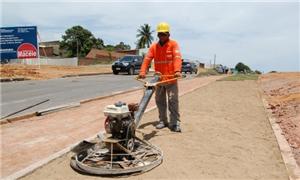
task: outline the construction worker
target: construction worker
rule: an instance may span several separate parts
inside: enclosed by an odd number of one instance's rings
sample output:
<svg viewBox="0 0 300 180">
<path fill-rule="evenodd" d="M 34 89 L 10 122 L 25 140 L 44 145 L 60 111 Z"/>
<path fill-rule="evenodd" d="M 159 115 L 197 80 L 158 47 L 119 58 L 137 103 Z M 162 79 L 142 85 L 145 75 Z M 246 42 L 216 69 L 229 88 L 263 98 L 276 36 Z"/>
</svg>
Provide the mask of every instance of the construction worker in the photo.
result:
<svg viewBox="0 0 300 180">
<path fill-rule="evenodd" d="M 163 22 L 158 24 L 157 29 L 157 35 L 159 39 L 158 43 L 153 43 L 144 59 L 138 78 L 142 79 L 146 77 L 146 73 L 150 63 L 154 58 L 154 67 L 156 72 L 161 73 L 162 77 L 161 81 L 167 81 L 167 82 L 158 86 L 156 90 L 156 96 L 155 98 L 159 113 L 159 121 L 155 128 L 160 129 L 167 127 L 172 131 L 177 132 L 181 132 L 180 123 L 179 105 L 178 96 L 178 87 L 177 80 L 170 80 L 172 79 L 181 77 L 181 68 L 182 60 L 178 45 L 176 41 L 170 39 L 170 27 L 167 23 Z M 170 123 L 168 123 L 167 110 L 167 105 L 170 112 Z"/>
</svg>

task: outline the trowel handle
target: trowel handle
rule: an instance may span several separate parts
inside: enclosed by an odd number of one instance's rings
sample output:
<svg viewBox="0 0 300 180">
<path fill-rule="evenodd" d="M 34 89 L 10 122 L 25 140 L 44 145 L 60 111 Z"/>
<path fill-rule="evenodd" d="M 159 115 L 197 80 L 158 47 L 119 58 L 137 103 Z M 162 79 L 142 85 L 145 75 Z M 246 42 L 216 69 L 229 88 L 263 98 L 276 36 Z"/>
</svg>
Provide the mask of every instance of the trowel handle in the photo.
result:
<svg viewBox="0 0 300 180">
<path fill-rule="evenodd" d="M 167 80 L 161 81 L 154 83 L 150 83 L 152 86 L 154 85 L 154 86 L 165 83 L 169 82 L 183 78 L 185 77 L 178 77 L 176 78 L 169 79 Z M 149 82 L 146 81 L 142 79 L 138 78 L 138 75 L 135 79 L 143 83 L 147 86 L 148 83 L 149 85 Z M 164 77 L 174 77 L 174 75 L 161 75 Z M 153 77 L 152 75 L 151 77 Z"/>
<path fill-rule="evenodd" d="M 181 78 L 174 78 L 170 79 L 158 82 L 155 84 L 157 85 L 169 82 L 180 79 Z"/>
<path fill-rule="evenodd" d="M 135 79 L 138 81 L 145 83 L 146 83 L 148 82 L 142 79 L 138 78 L 138 75 Z"/>
</svg>

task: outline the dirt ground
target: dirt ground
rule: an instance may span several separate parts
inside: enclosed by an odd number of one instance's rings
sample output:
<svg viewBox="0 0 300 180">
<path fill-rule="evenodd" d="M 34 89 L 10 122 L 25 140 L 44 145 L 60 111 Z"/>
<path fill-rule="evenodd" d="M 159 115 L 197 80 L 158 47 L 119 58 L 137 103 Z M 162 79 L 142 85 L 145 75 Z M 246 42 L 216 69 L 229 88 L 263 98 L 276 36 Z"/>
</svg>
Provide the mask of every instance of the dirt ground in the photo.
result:
<svg viewBox="0 0 300 180">
<path fill-rule="evenodd" d="M 3 78 L 16 78 L 20 77 L 35 80 L 46 79 L 57 78 L 62 77 L 68 75 L 80 74 L 97 73 L 112 73 L 110 65 L 105 65 L 83 66 L 79 66 L 75 67 L 69 66 L 57 66 L 41 65 L 40 67 L 36 65 L 11 65 L 7 64 L 5 65 L 1 65 L 0 68 L 0 77 Z"/>
<path fill-rule="evenodd" d="M 260 81 L 259 81 L 263 90 L 265 96 L 269 104 L 269 109 L 271 109 L 273 115 L 276 119 L 276 121 L 280 126 L 284 134 L 284 135 L 291 147 L 298 165 L 300 166 L 300 73 L 269 73 L 260 77 Z"/>
<path fill-rule="evenodd" d="M 139 129 L 144 132 L 144 139 L 148 140 L 162 149 L 164 153 L 164 160 L 161 165 L 150 171 L 139 175 L 122 178 L 123 179 L 235 179 L 266 179 L 279 180 L 288 179 L 287 173 L 274 135 L 268 120 L 260 97 L 259 86 L 256 81 L 218 81 L 181 97 L 180 101 L 182 133 L 172 133 L 168 129 L 156 130 L 153 126 L 157 119 L 157 109 L 145 114 Z M 26 179 L 112 179 L 79 174 L 72 169 L 69 164 L 71 153 L 53 161 L 23 178 Z"/>
</svg>

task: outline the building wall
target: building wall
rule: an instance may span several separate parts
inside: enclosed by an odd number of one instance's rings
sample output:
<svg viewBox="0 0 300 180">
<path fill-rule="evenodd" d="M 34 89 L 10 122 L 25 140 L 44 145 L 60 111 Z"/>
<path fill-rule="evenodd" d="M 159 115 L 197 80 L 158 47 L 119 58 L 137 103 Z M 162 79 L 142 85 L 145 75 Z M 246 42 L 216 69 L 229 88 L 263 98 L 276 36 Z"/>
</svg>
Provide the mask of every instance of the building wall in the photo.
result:
<svg viewBox="0 0 300 180">
<path fill-rule="evenodd" d="M 19 64 L 36 65 L 49 65 L 66 66 L 78 66 L 78 59 L 76 58 L 36 58 L 34 59 L 14 59 L 10 60 L 9 64 Z"/>
<path fill-rule="evenodd" d="M 53 53 L 53 47 L 39 47 L 39 52 L 40 56 L 44 56 L 47 57 L 55 55 Z"/>
<path fill-rule="evenodd" d="M 80 58 L 78 61 L 78 65 L 81 66 L 91 65 L 102 64 L 110 64 L 114 62 L 114 60 L 112 60 L 109 58 L 100 58 L 102 59 L 94 58 L 93 59 L 87 58 Z"/>
<path fill-rule="evenodd" d="M 201 68 L 205 68 L 205 64 L 203 63 L 199 63 L 199 67 Z"/>
<path fill-rule="evenodd" d="M 59 41 L 48 41 L 46 42 L 40 42 L 39 45 L 41 47 L 51 47 L 53 48 L 53 52 L 52 54 L 56 56 L 59 56 L 61 52 L 62 51 L 58 48 L 60 47 L 59 44 L 60 44 Z"/>
<path fill-rule="evenodd" d="M 134 55 L 138 55 L 138 50 L 134 49 L 135 50 L 121 50 L 115 52 L 121 53 Z"/>
</svg>

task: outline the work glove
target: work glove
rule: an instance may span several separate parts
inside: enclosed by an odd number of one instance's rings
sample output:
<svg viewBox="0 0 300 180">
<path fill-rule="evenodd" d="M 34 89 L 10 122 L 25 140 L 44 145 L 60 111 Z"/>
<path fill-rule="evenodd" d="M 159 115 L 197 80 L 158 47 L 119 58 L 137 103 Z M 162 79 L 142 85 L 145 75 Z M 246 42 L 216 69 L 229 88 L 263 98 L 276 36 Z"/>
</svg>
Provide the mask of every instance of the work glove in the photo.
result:
<svg viewBox="0 0 300 180">
<path fill-rule="evenodd" d="M 147 77 L 145 75 L 141 74 L 139 74 L 137 78 L 140 79 L 145 79 Z"/>
<path fill-rule="evenodd" d="M 182 77 L 181 72 L 176 72 L 174 76 L 176 78 L 178 78 Z"/>
</svg>

